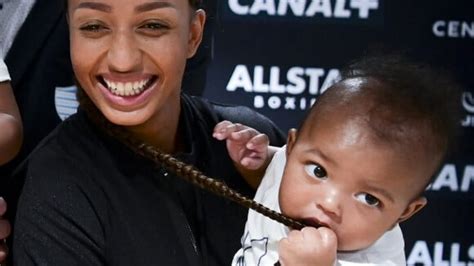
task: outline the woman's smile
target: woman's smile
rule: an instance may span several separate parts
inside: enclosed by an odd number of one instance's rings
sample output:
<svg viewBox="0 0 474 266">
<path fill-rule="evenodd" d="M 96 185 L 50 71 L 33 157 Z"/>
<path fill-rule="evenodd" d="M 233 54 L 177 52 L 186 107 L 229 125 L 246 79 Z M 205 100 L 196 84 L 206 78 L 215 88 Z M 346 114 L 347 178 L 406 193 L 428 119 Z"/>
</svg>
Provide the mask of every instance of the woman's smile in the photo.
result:
<svg viewBox="0 0 474 266">
<path fill-rule="evenodd" d="M 130 79 L 126 80 L 113 78 L 108 77 L 108 78 L 101 76 L 99 79 L 99 88 L 106 101 L 120 109 L 133 109 L 147 102 L 151 96 L 153 92 L 157 89 L 159 80 L 157 76 L 151 75 L 147 75 L 149 76 L 137 79 Z"/>
<path fill-rule="evenodd" d="M 152 93 L 157 87 L 159 78 L 155 75 L 142 75 L 131 78 L 122 78 L 111 75 L 102 75 L 97 77 L 99 84 L 100 91 L 104 96 L 104 98 L 112 104 L 118 106 L 131 108 L 136 107 L 146 102 Z"/>
<path fill-rule="evenodd" d="M 132 97 L 141 94 L 144 90 L 148 89 L 155 79 L 149 78 L 138 80 L 121 82 L 123 81 L 117 81 L 109 80 L 106 78 L 101 77 L 100 81 L 103 81 L 102 85 L 106 86 L 107 89 L 113 94 L 117 96 L 127 97 L 130 96 Z"/>
</svg>

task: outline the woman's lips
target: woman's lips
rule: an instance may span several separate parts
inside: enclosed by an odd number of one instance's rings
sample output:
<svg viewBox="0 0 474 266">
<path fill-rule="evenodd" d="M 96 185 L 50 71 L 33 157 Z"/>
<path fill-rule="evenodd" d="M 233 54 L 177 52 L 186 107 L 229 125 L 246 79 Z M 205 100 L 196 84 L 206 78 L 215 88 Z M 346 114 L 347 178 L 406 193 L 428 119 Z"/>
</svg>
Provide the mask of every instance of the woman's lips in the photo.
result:
<svg viewBox="0 0 474 266">
<path fill-rule="evenodd" d="M 120 80 L 114 79 L 107 77 L 99 77 L 99 86 L 102 93 L 107 100 L 118 108 L 123 108 L 132 109 L 142 104 L 147 101 L 152 92 L 157 86 L 159 80 L 157 76 L 147 76 L 149 77 L 138 79 L 134 79 Z"/>
<path fill-rule="evenodd" d="M 113 94 L 117 96 L 128 97 L 132 97 L 140 94 L 144 91 L 150 87 L 157 78 L 154 76 L 150 76 L 139 79 L 124 81 L 120 81 L 104 77 L 100 77 L 101 84 Z"/>
</svg>

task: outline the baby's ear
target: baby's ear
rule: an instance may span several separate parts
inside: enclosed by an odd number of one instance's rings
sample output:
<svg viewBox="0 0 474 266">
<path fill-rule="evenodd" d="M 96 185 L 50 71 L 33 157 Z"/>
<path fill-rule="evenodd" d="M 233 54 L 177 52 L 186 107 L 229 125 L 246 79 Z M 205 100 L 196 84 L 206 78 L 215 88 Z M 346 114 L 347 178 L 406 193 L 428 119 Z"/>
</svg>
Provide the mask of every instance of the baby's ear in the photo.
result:
<svg viewBox="0 0 474 266">
<path fill-rule="evenodd" d="M 424 197 L 422 196 L 412 201 L 407 207 L 402 214 L 398 220 L 399 223 L 408 219 L 423 208 L 427 203 L 427 199 Z"/>
<path fill-rule="evenodd" d="M 296 141 L 297 130 L 295 128 L 291 128 L 288 132 L 287 142 L 286 151 L 286 156 L 288 157 Z"/>
</svg>

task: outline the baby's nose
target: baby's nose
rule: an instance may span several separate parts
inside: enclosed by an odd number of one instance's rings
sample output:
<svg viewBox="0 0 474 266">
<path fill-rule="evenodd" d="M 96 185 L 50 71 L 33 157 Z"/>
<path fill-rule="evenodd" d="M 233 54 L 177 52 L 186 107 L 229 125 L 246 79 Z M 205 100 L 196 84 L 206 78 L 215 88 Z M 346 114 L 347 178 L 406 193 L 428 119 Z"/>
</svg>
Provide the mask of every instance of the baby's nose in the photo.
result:
<svg viewBox="0 0 474 266">
<path fill-rule="evenodd" d="M 319 208 L 324 211 L 326 215 L 330 216 L 330 218 L 334 220 L 338 220 L 340 219 L 341 211 L 341 196 L 339 192 L 335 189 L 331 189 L 326 192 L 324 196 L 318 203 L 318 208 Z"/>
</svg>

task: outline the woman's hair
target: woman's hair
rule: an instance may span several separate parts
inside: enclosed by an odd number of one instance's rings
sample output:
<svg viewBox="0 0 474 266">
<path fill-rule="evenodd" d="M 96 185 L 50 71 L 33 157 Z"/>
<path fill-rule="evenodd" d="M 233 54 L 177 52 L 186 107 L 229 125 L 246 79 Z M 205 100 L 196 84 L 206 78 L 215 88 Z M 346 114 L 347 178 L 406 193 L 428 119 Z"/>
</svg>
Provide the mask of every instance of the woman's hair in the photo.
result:
<svg viewBox="0 0 474 266">
<path fill-rule="evenodd" d="M 198 9 L 203 7 L 203 3 L 202 2 L 204 1 L 200 0 L 188 0 L 189 4 L 195 9 Z M 68 5 L 68 0 L 64 0 L 63 3 L 64 1 L 64 6 L 67 7 Z"/>
<path fill-rule="evenodd" d="M 81 108 L 86 112 L 91 121 L 109 136 L 115 138 L 120 142 L 128 147 L 136 153 L 154 162 L 157 166 L 165 168 L 169 171 L 191 183 L 201 188 L 209 191 L 217 195 L 235 202 L 243 206 L 254 210 L 278 222 L 295 229 L 300 229 L 307 225 L 285 216 L 266 207 L 244 196 L 227 186 L 224 182 L 208 177 L 191 165 L 182 162 L 170 155 L 163 152 L 158 148 L 136 139 L 125 129 L 108 121 L 93 103 L 80 87 L 77 92 Z"/>
<path fill-rule="evenodd" d="M 202 0 L 189 0 L 190 5 L 195 9 L 202 8 Z"/>
</svg>

